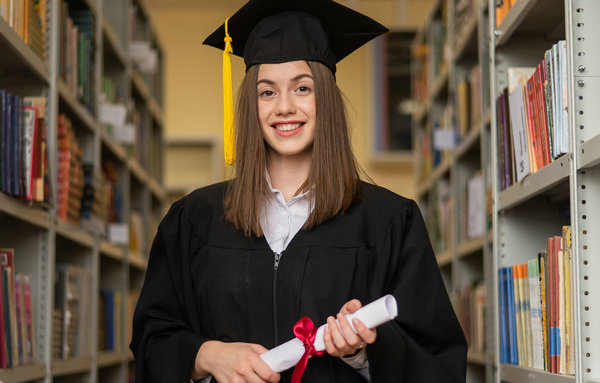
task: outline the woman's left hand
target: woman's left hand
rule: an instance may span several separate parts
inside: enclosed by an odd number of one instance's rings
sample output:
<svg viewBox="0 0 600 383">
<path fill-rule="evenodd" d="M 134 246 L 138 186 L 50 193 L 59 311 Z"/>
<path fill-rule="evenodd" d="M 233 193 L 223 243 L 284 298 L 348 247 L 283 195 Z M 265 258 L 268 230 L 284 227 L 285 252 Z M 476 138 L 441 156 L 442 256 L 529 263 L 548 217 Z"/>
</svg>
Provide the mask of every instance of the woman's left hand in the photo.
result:
<svg viewBox="0 0 600 383">
<path fill-rule="evenodd" d="M 354 354 L 365 346 L 374 342 L 377 334 L 375 329 L 369 329 L 361 322 L 357 318 L 353 319 L 353 325 L 357 332 L 355 333 L 346 318 L 347 314 L 353 313 L 362 307 L 361 303 L 358 299 L 354 299 L 344 304 L 337 316 L 338 328 L 334 317 L 330 316 L 327 320 L 328 325 L 325 329 L 323 337 L 327 353 L 337 357 L 348 356 Z"/>
</svg>

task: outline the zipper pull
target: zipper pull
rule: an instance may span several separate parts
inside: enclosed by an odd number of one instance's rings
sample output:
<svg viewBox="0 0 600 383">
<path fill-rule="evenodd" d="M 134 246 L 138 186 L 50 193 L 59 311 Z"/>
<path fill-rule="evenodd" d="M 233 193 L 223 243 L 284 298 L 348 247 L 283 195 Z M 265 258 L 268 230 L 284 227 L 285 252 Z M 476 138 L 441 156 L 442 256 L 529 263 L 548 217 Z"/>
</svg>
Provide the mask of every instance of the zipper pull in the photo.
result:
<svg viewBox="0 0 600 383">
<path fill-rule="evenodd" d="M 275 257 L 274 260 L 274 270 L 277 270 L 279 266 L 281 255 L 282 254 L 278 253 L 274 252 Z"/>
</svg>

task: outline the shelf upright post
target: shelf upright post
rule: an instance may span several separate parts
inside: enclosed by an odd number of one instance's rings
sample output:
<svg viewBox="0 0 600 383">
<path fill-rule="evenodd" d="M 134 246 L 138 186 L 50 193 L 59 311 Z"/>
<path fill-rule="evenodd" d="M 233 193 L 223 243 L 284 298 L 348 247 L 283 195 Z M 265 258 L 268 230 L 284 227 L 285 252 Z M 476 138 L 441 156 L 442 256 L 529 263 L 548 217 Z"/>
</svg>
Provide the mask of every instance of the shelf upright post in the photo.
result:
<svg viewBox="0 0 600 383">
<path fill-rule="evenodd" d="M 48 45 L 48 60 L 50 88 L 48 98 L 46 118 L 47 128 L 47 140 L 50 186 L 50 222 L 47 241 L 48 247 L 45 252 L 41 252 L 40 263 L 40 269 L 45 281 L 39 285 L 38 298 L 46 305 L 38 317 L 38 329 L 40 330 L 38 340 L 38 352 L 42 353 L 46 362 L 46 370 L 45 383 L 52 383 L 52 351 L 54 296 L 54 271 L 56 255 L 56 228 L 57 192 L 58 188 L 57 181 L 58 146 L 57 135 L 58 107 L 58 88 L 59 22 L 59 1 L 50 1 L 47 27 Z"/>
<path fill-rule="evenodd" d="M 583 160 L 585 143 L 593 138 L 600 136 L 600 130 L 597 122 L 600 117 L 600 112 L 597 107 L 600 96 L 600 65 L 597 61 L 600 57 L 600 28 L 596 19 L 600 13 L 600 2 L 589 0 L 568 0 L 565 7 L 567 34 L 568 80 L 569 103 L 570 147 L 572 153 L 570 191 L 572 198 L 571 207 L 574 291 L 573 303 L 574 324 L 576 348 L 575 359 L 576 382 L 597 381 L 600 377 L 600 325 L 598 321 L 600 310 L 597 297 L 600 292 L 600 264 L 597 259 L 597 255 L 600 250 L 600 237 L 597 232 L 600 225 L 600 165 L 586 167 Z"/>
</svg>

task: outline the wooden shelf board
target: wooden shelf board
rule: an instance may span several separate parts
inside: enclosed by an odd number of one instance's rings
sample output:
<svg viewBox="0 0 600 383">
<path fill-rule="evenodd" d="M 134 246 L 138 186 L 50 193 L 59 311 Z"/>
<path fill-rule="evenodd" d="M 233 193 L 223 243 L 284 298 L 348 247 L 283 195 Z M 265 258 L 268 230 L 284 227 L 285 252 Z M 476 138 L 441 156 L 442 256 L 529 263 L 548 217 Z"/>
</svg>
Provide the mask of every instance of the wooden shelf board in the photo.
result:
<svg viewBox="0 0 600 383">
<path fill-rule="evenodd" d="M 61 79 L 57 81 L 59 93 L 60 98 L 64 103 L 67 107 L 71 113 L 67 113 L 70 117 L 71 120 L 73 120 L 73 114 L 76 119 L 83 123 L 83 124 L 89 131 L 94 132 L 97 128 L 97 124 L 95 118 L 87 108 L 79 102 L 76 98 L 70 91 L 66 83 Z"/>
<path fill-rule="evenodd" d="M 163 127 L 164 125 L 164 117 L 162 111 L 160 107 L 154 98 L 150 98 L 149 103 L 149 109 L 152 116 L 159 126 Z"/>
<path fill-rule="evenodd" d="M 496 29 L 496 39 L 495 43 L 496 47 L 506 44 L 514 34 L 526 34 L 530 36 L 545 36 L 550 33 L 553 33 L 556 27 L 560 25 L 560 21 L 564 19 L 564 4 L 563 0 L 518 0 L 510 9 L 506 16 L 501 23 Z M 554 40 L 548 36 L 550 41 Z"/>
<path fill-rule="evenodd" d="M 569 154 L 566 154 L 536 172 L 525 177 L 521 182 L 514 184 L 500 193 L 500 210 L 504 210 L 510 208 L 539 194 L 559 183 L 568 179 L 569 173 Z"/>
<path fill-rule="evenodd" d="M 98 14 L 98 8 L 96 4 L 95 0 L 85 0 L 86 5 L 87 5 L 94 15 L 96 18 Z"/>
<path fill-rule="evenodd" d="M 424 119 L 427 114 L 428 109 L 429 111 L 429 106 L 427 101 L 422 101 L 418 103 L 419 107 L 417 107 L 415 112 L 413 114 L 413 121 L 417 123 L 419 123 Z"/>
<path fill-rule="evenodd" d="M 131 72 L 131 80 L 134 86 L 137 90 L 138 92 L 147 103 L 149 103 L 151 98 L 150 93 L 150 91 L 143 78 L 139 71 L 135 69 L 134 68 Z"/>
<path fill-rule="evenodd" d="M 0 369 L 0 381 L 5 382 L 13 382 L 15 383 L 26 382 L 43 379 L 46 374 L 46 370 L 45 363 L 41 362 L 40 362 L 18 366 L 12 368 Z"/>
<path fill-rule="evenodd" d="M 466 153 L 477 143 L 479 143 L 479 139 L 481 135 L 482 128 L 481 123 L 477 122 L 477 123 L 473 124 L 473 127 L 461 141 L 455 149 L 454 154 L 457 158 L 460 158 Z"/>
<path fill-rule="evenodd" d="M 14 217 L 40 227 L 48 229 L 50 225 L 50 214 L 41 208 L 29 205 L 10 196 L 0 191 L 0 211 L 9 214 Z"/>
<path fill-rule="evenodd" d="M 477 351 L 473 351 L 469 349 L 467 353 L 467 360 L 469 363 L 476 364 L 484 366 L 487 364 L 486 356 L 485 353 Z"/>
<path fill-rule="evenodd" d="M 482 236 L 477 238 L 471 239 L 463 242 L 458 245 L 457 250 L 457 254 L 460 258 L 474 253 L 478 251 L 483 251 L 484 239 Z"/>
<path fill-rule="evenodd" d="M 127 163 L 130 170 L 133 176 L 142 184 L 146 184 L 148 180 L 148 176 L 147 172 L 143 169 L 135 158 L 130 158 Z"/>
<path fill-rule="evenodd" d="M 127 162 L 127 154 L 125 150 L 122 145 L 116 142 L 110 138 L 108 134 L 101 129 L 101 141 L 112 154 L 119 160 L 124 163 Z"/>
<path fill-rule="evenodd" d="M 149 187 L 152 193 L 155 197 L 161 201 L 166 201 L 167 197 L 166 191 L 164 189 L 153 177 L 149 177 Z"/>
<path fill-rule="evenodd" d="M 571 376 L 554 374 L 543 371 L 530 368 L 504 364 L 501 364 L 501 376 L 503 382 L 512 383 L 537 382 L 552 383 L 575 383 L 575 377 Z"/>
<path fill-rule="evenodd" d="M 2 63 L 1 65 L 4 69 L 7 65 L 11 70 L 21 70 L 25 67 L 37 78 L 47 85 L 49 82 L 49 75 L 46 64 L 20 37 L 10 26 L 4 18 L 0 17 L 0 51 L 3 52 L 2 57 Z"/>
<path fill-rule="evenodd" d="M 101 241 L 99 246 L 100 254 L 114 259 L 120 261 L 124 260 L 124 252 L 123 248 L 119 245 L 106 241 Z"/>
<path fill-rule="evenodd" d="M 98 351 L 98 366 L 99 368 L 117 365 L 125 361 L 126 357 L 125 353 L 120 352 L 108 351 Z"/>
<path fill-rule="evenodd" d="M 437 262 L 439 267 L 443 267 L 452 263 L 452 251 L 446 251 L 437 256 L 436 255 Z"/>
<path fill-rule="evenodd" d="M 417 194 L 423 194 L 440 178 L 449 171 L 452 163 L 452 156 L 446 156 L 431 173 L 417 188 Z"/>
<path fill-rule="evenodd" d="M 95 246 L 95 240 L 93 236 L 89 233 L 83 229 L 71 223 L 56 219 L 56 230 L 57 234 L 74 242 L 91 249 Z"/>
<path fill-rule="evenodd" d="M 443 90 L 448 87 L 449 74 L 447 66 L 444 66 L 438 75 L 438 76 L 434 81 L 431 88 L 430 87 L 429 98 L 427 104 L 429 106 L 433 104 L 433 101 L 440 97 Z"/>
<path fill-rule="evenodd" d="M 108 21 L 103 17 L 102 24 L 102 30 L 105 38 L 103 39 L 107 44 L 111 51 L 112 55 L 114 55 L 122 66 L 125 67 L 128 65 L 128 56 L 114 30 Z M 106 52 L 106 48 L 104 51 Z"/>
<path fill-rule="evenodd" d="M 53 376 L 59 376 L 70 375 L 89 372 L 91 369 L 91 357 L 81 357 L 72 359 L 62 360 L 53 360 L 51 364 L 51 371 Z"/>
<path fill-rule="evenodd" d="M 580 168 L 588 168 L 593 167 L 600 164 L 600 133 L 585 142 L 579 147 L 579 154 L 580 158 L 579 165 Z"/>
<path fill-rule="evenodd" d="M 145 271 L 145 270 L 147 266 L 147 260 L 139 253 L 129 251 L 128 254 L 128 261 L 131 266 L 143 271 Z"/>
</svg>

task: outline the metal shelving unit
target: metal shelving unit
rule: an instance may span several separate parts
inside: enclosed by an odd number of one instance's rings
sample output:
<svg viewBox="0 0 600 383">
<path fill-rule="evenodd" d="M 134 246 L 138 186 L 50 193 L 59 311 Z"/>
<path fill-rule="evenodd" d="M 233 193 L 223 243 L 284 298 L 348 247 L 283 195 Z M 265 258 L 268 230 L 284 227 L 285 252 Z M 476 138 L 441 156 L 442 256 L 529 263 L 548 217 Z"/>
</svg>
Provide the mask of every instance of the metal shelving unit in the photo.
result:
<svg viewBox="0 0 600 383">
<path fill-rule="evenodd" d="M 36 358 L 35 363 L 0 370 L 0 381 L 5 383 L 86 381 L 91 383 L 126 382 L 133 360 L 127 347 L 126 301 L 130 292 L 141 288 L 146 265 L 147 242 L 138 253 L 131 253 L 127 245 L 111 243 L 99 233 L 86 226 L 60 220 L 57 215 L 57 199 L 58 115 L 63 112 L 72 122 L 75 134 L 81 143 L 84 161 L 92 164 L 99 172 L 104 159 L 112 160 L 119 173 L 118 183 L 123 197 L 121 214 L 125 224 L 129 225 L 132 207 L 142 211 L 144 217 L 143 228 L 146 240 L 152 237 L 154 228 L 148 222 L 158 222 L 164 212 L 167 196 L 163 186 L 162 167 L 143 157 L 141 163 L 134 157 L 130 148 L 113 140 L 101 123 L 98 115 L 102 75 L 114 76 L 120 87 L 119 94 L 124 103 L 137 96 L 136 101 L 147 116 L 139 127 L 152 136 L 153 142 L 141 142 L 143 156 L 153 156 L 159 160 L 163 157 L 162 138 L 164 121 L 162 95 L 162 61 L 157 72 L 153 76 L 141 74 L 129 58 L 130 24 L 130 8 L 136 6 L 143 16 L 136 19 L 137 28 L 148 32 L 141 35 L 163 56 L 161 45 L 153 32 L 152 21 L 144 2 L 139 0 L 48 0 L 45 18 L 47 23 L 46 60 L 42 60 L 0 16 L 0 88 L 21 95 L 46 96 L 46 121 L 50 187 L 52 199 L 49 207 L 32 205 L 0 192 L 0 247 L 15 248 L 15 271 L 30 275 Z M 53 317 L 55 281 L 55 268 L 58 263 L 70 263 L 83 268 L 91 274 L 91 292 L 83 325 L 89 338 L 85 348 L 76 358 L 64 359 L 53 358 Z M 93 105 L 86 106 L 59 76 L 59 36 L 61 7 L 63 3 L 91 11 L 95 19 L 94 58 Z M 116 310 L 121 330 L 115 342 L 116 351 L 97 351 L 99 290 L 106 288 L 119 292 L 121 298 Z"/>
<path fill-rule="evenodd" d="M 555 374 L 522 366 L 500 363 L 498 315 L 499 307 L 497 292 L 494 301 L 495 322 L 493 340 L 496 345 L 494 362 L 498 367 L 494 380 L 500 382 L 592 383 L 600 380 L 600 333 L 598 300 L 593 298 L 600 293 L 600 264 L 593 261 L 600 250 L 600 237 L 596 234 L 600 223 L 600 137 L 600 129 L 597 123 L 600 113 L 597 104 L 600 99 L 600 65 L 597 60 L 600 54 L 600 29 L 596 21 L 600 13 L 600 3 L 593 0 L 518 0 L 499 26 L 490 25 L 490 40 L 492 84 L 491 96 L 495 98 L 506 85 L 506 71 L 508 67 L 537 65 L 543 58 L 543 52 L 560 39 L 566 40 L 567 53 L 568 125 L 570 143 L 569 152 L 526 178 L 502 191 L 500 189 L 497 154 L 496 123 L 492 117 L 492 137 L 494 180 L 494 225 L 495 237 L 493 261 L 495 274 L 499 268 L 523 262 L 535 256 L 545 245 L 545 239 L 560 232 L 562 224 L 570 223 L 572 229 L 573 289 L 573 325 L 575 340 L 575 376 Z M 495 104 L 492 102 L 492 116 L 495 116 Z M 489 1 L 489 7 L 493 8 L 495 2 Z M 497 274 L 493 283 L 498 286 Z M 564 213 L 568 205 L 568 218 Z"/>
</svg>

